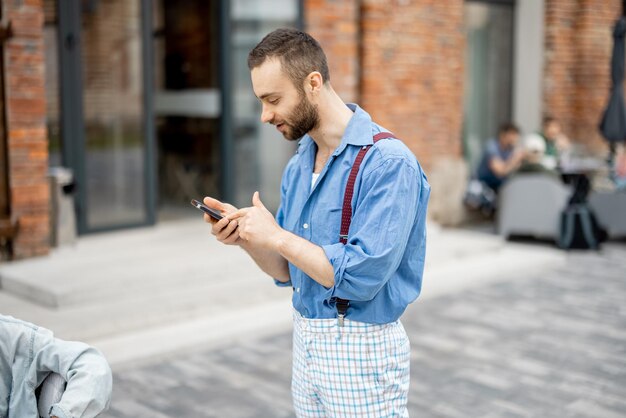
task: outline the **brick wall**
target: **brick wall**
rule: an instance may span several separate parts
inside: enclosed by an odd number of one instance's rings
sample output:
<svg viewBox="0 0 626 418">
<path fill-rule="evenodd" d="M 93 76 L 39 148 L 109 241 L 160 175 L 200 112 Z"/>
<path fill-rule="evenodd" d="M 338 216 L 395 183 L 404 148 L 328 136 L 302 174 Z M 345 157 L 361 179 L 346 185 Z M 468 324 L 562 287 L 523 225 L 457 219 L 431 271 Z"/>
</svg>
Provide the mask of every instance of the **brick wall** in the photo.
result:
<svg viewBox="0 0 626 418">
<path fill-rule="evenodd" d="M 463 32 L 464 0 L 348 0 L 340 2 L 328 0 L 306 0 L 305 5 L 306 29 L 320 40 L 329 57 L 333 84 L 345 100 L 355 99 L 380 123 L 400 136 L 417 156 L 434 184 L 431 202 L 432 213 L 436 218 L 439 206 L 444 213 L 459 200 L 457 194 L 462 193 L 462 186 L 452 188 L 459 182 L 464 183 L 461 138 L 463 111 L 463 90 L 465 36 Z M 608 98 L 610 84 L 609 65 L 612 46 L 612 27 L 621 10 L 621 2 L 617 0 L 545 0 L 545 60 L 543 94 L 543 112 L 561 119 L 565 132 L 574 140 L 597 152 L 606 152 L 606 147 L 597 127 Z"/>
<path fill-rule="evenodd" d="M 357 101 L 380 123 L 400 136 L 424 165 L 433 185 L 432 214 L 436 207 L 449 208 L 448 202 L 458 201 L 451 182 L 461 184 L 459 166 L 449 162 L 462 162 L 461 142 L 464 58 L 463 0 L 306 0 L 304 4 L 306 29 L 320 41 L 328 55 L 333 85 L 345 101 Z M 21 258 L 48 252 L 49 232 L 48 205 L 46 107 L 44 79 L 43 7 L 41 0 L 1 1 L 7 18 L 13 22 L 14 36 L 5 45 L 6 98 L 12 208 L 20 220 L 21 230 L 15 245 L 16 255 Z M 616 0 L 546 0 L 545 73 L 543 95 L 543 111 L 559 117 L 570 137 L 600 151 L 606 148 L 596 128 L 608 97 L 612 25 L 621 12 L 621 2 Z"/>
<path fill-rule="evenodd" d="M 440 158 L 461 157 L 461 139 L 463 76 L 464 63 L 463 0 L 422 0 L 418 1 L 400 0 L 389 1 L 377 0 L 364 0 L 362 14 L 362 41 L 363 45 L 361 93 L 363 105 L 377 121 L 398 135 L 418 157 L 427 170 Z"/>
<path fill-rule="evenodd" d="M 601 153 L 606 152 L 606 145 L 598 130 L 598 125 L 607 102 L 610 85 L 610 59 L 612 51 L 612 33 L 614 22 L 621 14 L 622 2 L 617 0 L 546 0 L 546 14 L 545 61 L 543 97 L 544 113 L 553 115 L 561 120 L 565 133 L 574 141 L 583 145 L 592 151 Z"/>
<path fill-rule="evenodd" d="M 321 42 L 329 58 L 333 85 L 346 101 L 358 101 L 376 120 L 402 137 L 427 169 L 442 159 L 461 159 L 462 102 L 465 41 L 463 31 L 463 0 L 367 0 L 357 1 L 307 0 L 304 5 L 306 29 Z M 609 62 L 612 49 L 612 26 L 621 11 L 621 2 L 617 0 L 546 0 L 545 63 L 543 94 L 543 112 L 561 118 L 565 131 L 573 139 L 599 152 L 607 148 L 598 131 L 597 126 L 607 101 L 610 84 Z"/>
<path fill-rule="evenodd" d="M 7 115 L 7 131 L 9 155 L 9 184 L 12 210 L 19 220 L 20 230 L 14 245 L 14 253 L 17 258 L 46 254 L 49 249 L 49 184 L 47 179 L 48 147 L 46 128 L 46 108 L 44 78 L 43 12 L 41 1 L 35 0 L 26 0 L 18 2 L 4 0 L 3 5 L 3 13 L 11 22 L 14 36 L 5 43 L 5 99 Z"/>
<path fill-rule="evenodd" d="M 333 87 L 343 100 L 347 102 L 359 102 L 359 73 L 360 69 L 359 54 L 359 13 L 358 2 L 354 0 L 345 0 L 340 2 L 331 0 L 306 0 L 304 4 L 305 28 L 320 43 L 328 58 L 331 80 Z"/>
<path fill-rule="evenodd" d="M 463 31 L 463 0 L 431 0 L 412 1 L 406 0 L 367 0 L 359 1 L 306 0 L 305 5 L 306 30 L 319 40 L 329 59 L 332 84 L 345 101 L 357 101 L 372 115 L 375 120 L 401 137 L 427 169 L 440 158 L 461 158 L 462 95 L 463 65 L 465 41 Z"/>
<path fill-rule="evenodd" d="M 462 158 L 463 79 L 465 38 L 463 31 L 463 0 L 368 0 L 356 1 L 306 0 L 305 5 L 306 29 L 320 41 L 329 59 L 332 84 L 345 101 L 356 101 L 372 115 L 373 119 L 399 136 L 416 155 L 428 174 L 433 190 L 429 212 L 431 218 L 444 224 L 458 224 L 463 216 L 461 197 L 466 180 L 466 168 Z"/>
</svg>

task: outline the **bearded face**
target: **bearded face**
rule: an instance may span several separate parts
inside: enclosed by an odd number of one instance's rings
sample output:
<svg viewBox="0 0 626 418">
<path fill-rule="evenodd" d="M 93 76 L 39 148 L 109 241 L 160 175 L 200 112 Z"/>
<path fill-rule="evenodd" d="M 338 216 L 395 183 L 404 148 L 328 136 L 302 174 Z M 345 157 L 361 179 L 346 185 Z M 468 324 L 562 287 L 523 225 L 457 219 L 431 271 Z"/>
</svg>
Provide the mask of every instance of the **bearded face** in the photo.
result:
<svg viewBox="0 0 626 418">
<path fill-rule="evenodd" d="M 297 140 L 309 132 L 319 127 L 320 117 L 317 105 L 310 101 L 304 90 L 305 79 L 301 81 L 300 86 L 287 76 L 283 70 L 281 61 L 277 58 L 268 58 L 261 65 L 251 69 L 251 78 L 254 91 L 262 105 L 261 122 L 273 124 L 285 138 L 292 141 Z"/>
<path fill-rule="evenodd" d="M 299 139 L 319 125 L 319 114 L 318 110 L 306 97 L 303 93 L 300 96 L 300 101 L 289 113 L 283 120 L 279 119 L 279 117 L 275 117 L 275 120 L 271 121 L 283 135 L 287 140 L 294 141 Z"/>
</svg>

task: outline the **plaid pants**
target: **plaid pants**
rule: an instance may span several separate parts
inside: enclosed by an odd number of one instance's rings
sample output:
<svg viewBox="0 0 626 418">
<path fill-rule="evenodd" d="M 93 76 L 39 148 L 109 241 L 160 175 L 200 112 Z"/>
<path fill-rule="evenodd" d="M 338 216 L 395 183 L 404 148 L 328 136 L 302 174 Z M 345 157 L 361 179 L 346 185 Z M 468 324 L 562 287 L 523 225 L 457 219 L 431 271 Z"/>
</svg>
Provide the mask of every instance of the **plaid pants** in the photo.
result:
<svg viewBox="0 0 626 418">
<path fill-rule="evenodd" d="M 306 319 L 294 310 L 293 357 L 292 392 L 296 415 L 301 418 L 318 417 L 373 417 L 377 418 L 394 417 L 408 417 L 407 404 L 410 375 L 410 342 L 400 321 L 382 325 L 368 324 L 345 319 L 344 327 L 339 327 L 337 319 Z"/>
</svg>

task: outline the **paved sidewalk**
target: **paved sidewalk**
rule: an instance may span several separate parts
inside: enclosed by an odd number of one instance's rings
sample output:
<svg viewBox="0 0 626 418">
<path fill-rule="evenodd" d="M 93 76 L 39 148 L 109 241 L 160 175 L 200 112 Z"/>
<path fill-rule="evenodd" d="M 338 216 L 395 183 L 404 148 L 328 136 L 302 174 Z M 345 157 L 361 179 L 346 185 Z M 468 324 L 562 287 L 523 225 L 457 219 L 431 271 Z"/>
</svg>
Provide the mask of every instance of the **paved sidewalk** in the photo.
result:
<svg viewBox="0 0 626 418">
<path fill-rule="evenodd" d="M 208 225 L 197 217 L 162 223 L 154 227 L 81 237 L 76 246 L 56 249 L 50 256 L 0 265 L 0 311 L 51 329 L 58 338 L 84 341 L 101 349 L 114 368 L 197 347 L 212 348 L 237 345 L 241 340 L 290 330 L 290 291 L 273 285 L 241 249 L 220 245 L 209 233 Z M 498 279 L 504 273 L 516 274 L 537 271 L 565 263 L 564 253 L 552 247 L 508 243 L 491 234 L 472 231 L 439 228 L 429 224 L 426 269 L 421 300 L 464 289 Z"/>
<path fill-rule="evenodd" d="M 484 418 L 517 417 L 561 418 L 566 417 L 613 418 L 626 417 L 626 243 L 610 243 L 600 252 L 573 252 L 566 255 L 566 262 L 542 270 L 504 271 L 496 281 L 472 281 L 469 285 L 441 292 L 412 305 L 402 319 L 412 341 L 412 375 L 409 408 L 412 417 Z M 226 417 L 293 417 L 290 392 L 291 342 L 289 331 L 279 330 L 272 335 L 244 338 L 237 344 L 221 348 L 191 350 L 133 367 L 118 368 L 114 375 L 114 392 L 111 408 L 103 418 Z M 538 250 L 551 251 L 539 245 Z"/>
<path fill-rule="evenodd" d="M 290 291 L 274 287 L 242 251 L 217 244 L 202 221 L 195 218 L 142 229 L 83 237 L 75 247 L 57 249 L 48 257 L 0 265 L 0 311 L 51 328 L 59 338 L 84 340 L 102 350 L 114 369 L 114 396 L 110 411 L 103 417 L 293 417 L 289 387 L 291 360 Z M 442 229 L 430 224 L 423 293 L 402 317 L 413 344 L 412 386 L 409 404 L 412 417 L 626 417 L 626 284 L 626 243 L 609 243 L 602 252 L 564 252 L 544 243 L 509 243 L 487 232 Z"/>
</svg>

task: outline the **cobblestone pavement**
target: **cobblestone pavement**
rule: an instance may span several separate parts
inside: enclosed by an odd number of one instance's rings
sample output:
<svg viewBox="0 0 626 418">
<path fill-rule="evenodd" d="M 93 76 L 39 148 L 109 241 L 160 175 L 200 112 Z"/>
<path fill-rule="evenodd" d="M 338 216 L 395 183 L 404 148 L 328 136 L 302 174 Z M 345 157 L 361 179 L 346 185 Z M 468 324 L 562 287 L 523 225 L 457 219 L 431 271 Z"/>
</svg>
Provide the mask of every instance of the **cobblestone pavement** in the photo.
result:
<svg viewBox="0 0 626 418">
<path fill-rule="evenodd" d="M 610 243 L 600 252 L 571 252 L 567 266 L 530 277 L 503 277 L 502 281 L 416 303 L 404 314 L 403 321 L 412 341 L 412 375 L 409 406 L 411 417 L 586 417 L 601 418 L 626 417 L 626 243 Z M 247 341 L 233 347 L 180 355 L 115 373 L 112 406 L 103 417 L 157 417 L 293 417 L 290 391 L 291 355 L 291 334 L 280 333 L 274 337 Z"/>
</svg>

